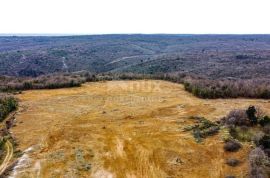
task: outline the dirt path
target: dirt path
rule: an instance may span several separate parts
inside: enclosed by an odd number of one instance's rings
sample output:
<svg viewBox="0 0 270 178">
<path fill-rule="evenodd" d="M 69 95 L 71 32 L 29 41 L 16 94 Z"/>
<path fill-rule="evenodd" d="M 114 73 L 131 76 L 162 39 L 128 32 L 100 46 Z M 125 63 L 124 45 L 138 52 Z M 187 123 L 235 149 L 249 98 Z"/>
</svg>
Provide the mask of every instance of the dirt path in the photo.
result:
<svg viewBox="0 0 270 178">
<path fill-rule="evenodd" d="M 11 160 L 13 156 L 13 151 L 14 153 L 13 148 L 13 146 L 9 140 L 7 140 L 5 144 L 6 153 L 7 153 L 4 159 L 4 160 L 0 166 L 0 174 L 1 176 L 9 165 L 10 161 Z"/>
<path fill-rule="evenodd" d="M 14 150 L 12 143 L 8 140 L 5 143 L 4 147 L 5 147 L 6 154 L 4 159 L 0 166 L 0 175 L 2 175 L 10 165 L 9 165 L 12 158 L 13 158 L 13 154 Z M 11 122 L 9 126 L 8 127 L 12 127 L 13 125 L 14 119 L 15 119 L 14 117 L 17 113 L 22 111 L 24 109 L 20 108 L 18 111 L 14 111 L 9 114 L 0 124 L 0 128 L 5 128 L 7 127 L 6 123 L 6 121 L 7 121 Z M 8 133 L 10 128 L 6 128 L 8 129 L 7 131 Z"/>
</svg>

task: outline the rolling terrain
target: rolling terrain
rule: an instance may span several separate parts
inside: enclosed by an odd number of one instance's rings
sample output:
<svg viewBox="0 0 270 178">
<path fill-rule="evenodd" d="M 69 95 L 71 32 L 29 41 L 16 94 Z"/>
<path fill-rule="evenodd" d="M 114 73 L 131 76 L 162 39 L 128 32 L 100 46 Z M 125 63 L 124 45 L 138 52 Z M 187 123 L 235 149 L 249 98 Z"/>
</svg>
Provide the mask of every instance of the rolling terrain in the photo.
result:
<svg viewBox="0 0 270 178">
<path fill-rule="evenodd" d="M 129 178 L 162 177 L 167 178 L 190 177 L 194 178 L 209 177 L 245 177 L 252 175 L 270 176 L 269 168 L 270 108 L 270 35 L 91 35 L 89 36 L 70 36 L 0 37 L 0 112 L 1 124 L 0 177 L 5 176 L 12 178 L 35 177 L 59 177 Z M 263 157 L 266 159 L 257 161 Z"/>
<path fill-rule="evenodd" d="M 18 96 L 21 108 L 16 117 L 16 126 L 11 129 L 19 144 L 18 149 L 25 150 L 23 156 L 19 159 L 19 163 L 10 174 L 11 177 L 122 177 L 136 178 L 155 177 L 191 177 L 195 178 L 208 177 L 223 177 L 231 175 L 238 177 L 243 177 L 247 175 L 247 155 L 252 147 L 247 143 L 243 143 L 243 148 L 237 152 L 231 153 L 223 151 L 223 142 L 220 134 L 209 137 L 201 143 L 196 143 L 191 133 L 182 131 L 190 122 L 189 116 L 202 116 L 213 121 L 220 119 L 233 109 L 238 108 L 245 108 L 251 105 L 259 106 L 269 114 L 270 110 L 270 100 L 240 99 L 227 99 L 205 100 L 197 98 L 185 91 L 183 85 L 157 80 L 141 80 L 139 81 L 118 81 L 87 83 L 77 88 L 50 90 L 38 90 L 26 91 Z M 232 157 L 239 159 L 242 164 L 233 168 L 225 164 L 225 160 Z"/>
<path fill-rule="evenodd" d="M 0 75 L 21 76 L 29 76 L 34 77 L 59 72 L 63 72 L 88 71 L 93 73 L 116 72 L 128 72 L 152 74 L 178 72 L 191 75 L 192 74 L 213 79 L 226 78 L 269 78 L 270 58 L 270 35 L 93 35 L 91 36 L 42 37 L 0 37 Z"/>
</svg>

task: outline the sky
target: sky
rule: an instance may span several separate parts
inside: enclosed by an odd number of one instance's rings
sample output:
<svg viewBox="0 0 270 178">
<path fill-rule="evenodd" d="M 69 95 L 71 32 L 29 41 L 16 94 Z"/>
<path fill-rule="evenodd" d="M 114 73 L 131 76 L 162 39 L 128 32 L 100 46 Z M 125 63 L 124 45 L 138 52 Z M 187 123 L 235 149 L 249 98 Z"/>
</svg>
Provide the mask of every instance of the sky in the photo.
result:
<svg viewBox="0 0 270 178">
<path fill-rule="evenodd" d="M 270 34 L 270 1 L 268 0 L 0 0 L 0 34 L 122 34 L 141 33 L 150 34 L 154 33 L 175 34 Z"/>
</svg>

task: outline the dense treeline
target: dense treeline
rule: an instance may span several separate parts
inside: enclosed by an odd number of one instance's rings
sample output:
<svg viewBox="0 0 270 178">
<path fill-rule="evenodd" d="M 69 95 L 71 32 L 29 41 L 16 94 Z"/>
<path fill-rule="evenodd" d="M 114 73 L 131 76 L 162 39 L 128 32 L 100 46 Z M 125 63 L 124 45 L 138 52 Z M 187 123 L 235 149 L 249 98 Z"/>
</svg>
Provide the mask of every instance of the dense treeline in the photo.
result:
<svg viewBox="0 0 270 178">
<path fill-rule="evenodd" d="M 3 94 L 0 93 L 0 121 L 1 121 L 11 112 L 15 110 L 16 110 L 18 104 L 16 99 L 13 96 L 9 95 Z"/>
<path fill-rule="evenodd" d="M 184 84 L 185 90 L 189 92 L 198 97 L 207 99 L 228 98 L 237 98 L 241 97 L 246 98 L 255 98 L 270 99 L 270 79 L 267 78 L 263 79 L 256 79 L 258 78 L 250 79 L 212 79 L 212 80 L 194 75 L 189 75 L 182 73 L 158 74 L 153 75 L 147 74 L 137 74 L 131 73 L 121 74 L 117 74 L 113 74 L 101 75 L 96 76 L 96 80 L 123 80 L 146 79 L 152 79 L 170 81 L 172 82 Z"/>
<path fill-rule="evenodd" d="M 41 76 L 33 78 L 29 77 L 12 77 L 4 76 L 0 77 L 0 91 L 5 92 L 13 92 L 26 90 L 37 89 L 55 89 L 59 88 L 78 87 L 82 84 L 86 82 L 108 81 L 115 80 L 129 80 L 152 79 L 156 79 L 171 80 L 177 82 L 179 80 L 172 80 L 174 77 L 167 78 L 166 75 L 156 75 L 144 74 L 122 73 L 112 73 L 100 74 L 96 75 L 85 71 L 69 73 L 61 73 Z"/>
<path fill-rule="evenodd" d="M 212 80 L 194 75 L 189 75 L 181 73 L 159 74 L 152 75 L 142 74 L 134 74 L 130 73 L 128 74 L 116 74 L 108 75 L 113 79 L 124 79 L 122 80 L 129 79 L 129 80 L 136 79 L 153 79 L 169 81 L 177 83 L 181 83 L 184 84 L 185 90 L 189 92 L 198 97 L 207 99 L 228 98 L 237 98 L 241 97 L 246 98 L 255 98 L 270 99 L 270 79 L 267 78 L 263 79 L 256 79 L 258 78 L 250 79 L 212 79 Z"/>
<path fill-rule="evenodd" d="M 270 97 L 270 80 L 268 79 L 263 79 L 235 80 L 231 80 L 227 79 L 221 80 L 214 80 L 202 79 L 200 80 L 188 80 L 184 82 L 185 89 L 188 91 L 201 98 L 207 98 L 211 99 L 218 98 L 235 98 L 239 97 L 250 98 L 258 98 L 269 99 Z"/>
<path fill-rule="evenodd" d="M 159 74 L 146 74 L 124 73 L 114 73 L 94 74 L 84 71 L 73 73 L 63 73 L 40 76 L 35 78 L 26 78 L 4 77 L 0 77 L 0 91 L 5 92 L 19 91 L 23 90 L 36 89 L 53 89 L 60 88 L 77 87 L 86 82 L 104 81 L 117 80 L 132 80 L 149 79 L 171 81 L 171 82 L 180 83 L 184 84 L 185 90 L 193 94 L 198 97 L 203 98 L 213 99 L 220 98 L 236 98 L 240 97 L 247 98 L 255 98 L 270 99 L 270 80 L 266 78 L 267 79 L 228 79 L 212 80 L 201 77 L 194 75 L 189 75 L 181 73 Z"/>
<path fill-rule="evenodd" d="M 34 78 L 25 78 L 5 77 L 1 77 L 0 80 L 1 81 L 0 86 L 0 91 L 5 92 L 10 92 L 26 90 L 35 89 L 52 89 L 61 88 L 76 87 L 81 86 L 82 83 L 86 81 L 85 77 L 81 77 L 80 75 L 74 74 L 73 75 L 69 74 L 53 74 L 55 75 L 50 75 L 42 76 Z"/>
</svg>

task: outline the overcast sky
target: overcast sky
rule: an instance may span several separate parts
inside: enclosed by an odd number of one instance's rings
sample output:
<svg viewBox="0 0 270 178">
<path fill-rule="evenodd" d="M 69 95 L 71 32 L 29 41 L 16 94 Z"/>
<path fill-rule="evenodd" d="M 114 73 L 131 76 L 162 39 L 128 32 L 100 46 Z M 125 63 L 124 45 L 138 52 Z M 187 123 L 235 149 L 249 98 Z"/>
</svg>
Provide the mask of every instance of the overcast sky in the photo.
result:
<svg viewBox="0 0 270 178">
<path fill-rule="evenodd" d="M 0 0 L 0 33 L 17 33 L 75 34 L 102 34 L 125 33 L 162 33 L 185 34 L 218 34 L 245 34 L 270 33 L 270 0 Z"/>
</svg>

